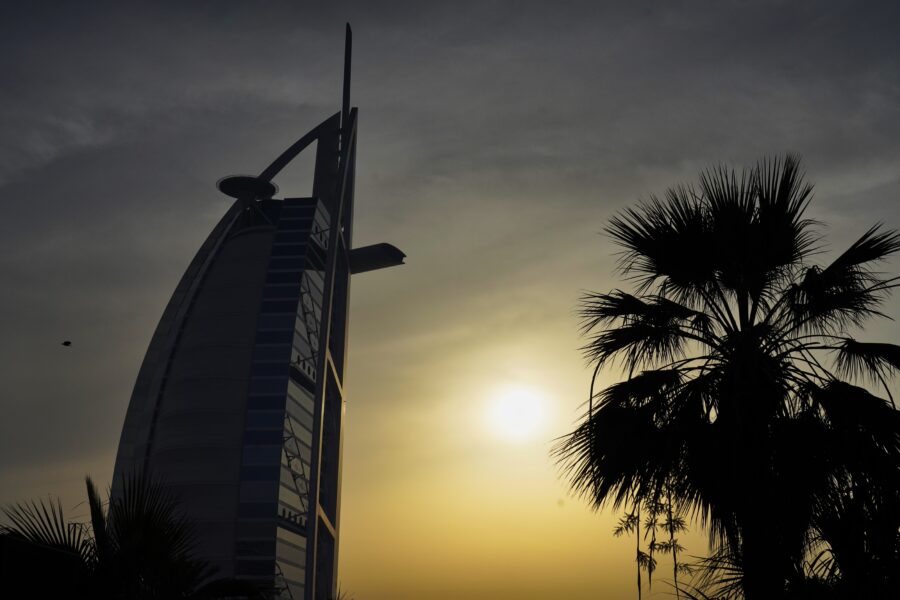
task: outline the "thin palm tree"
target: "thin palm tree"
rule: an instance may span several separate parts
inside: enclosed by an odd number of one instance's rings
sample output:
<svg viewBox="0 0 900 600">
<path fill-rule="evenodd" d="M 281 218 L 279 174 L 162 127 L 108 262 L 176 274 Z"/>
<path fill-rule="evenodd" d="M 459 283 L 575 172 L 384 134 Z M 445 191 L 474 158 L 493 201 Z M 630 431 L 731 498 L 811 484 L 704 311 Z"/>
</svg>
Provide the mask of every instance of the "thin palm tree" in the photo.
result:
<svg viewBox="0 0 900 600">
<path fill-rule="evenodd" d="M 875 225 L 828 265 L 820 266 L 813 261 L 823 251 L 815 223 L 805 215 L 813 187 L 805 182 L 796 156 L 765 160 L 739 173 L 721 166 L 702 173 L 696 186 L 680 186 L 612 218 L 606 230 L 622 249 L 620 268 L 636 290 L 585 294 L 581 307 L 586 357 L 596 366 L 588 410 L 583 422 L 554 449 L 573 488 L 591 499 L 596 507 L 660 502 L 670 498 L 677 511 L 688 510 L 709 532 L 713 551 L 740 569 L 738 591 L 749 600 L 783 597 L 791 582 L 803 577 L 810 551 L 824 544 L 843 575 L 873 573 L 882 578 L 898 566 L 900 423 L 887 385 L 900 366 L 900 346 L 856 341 L 851 334 L 876 316 L 897 280 L 874 270 L 877 264 L 900 250 L 898 233 Z M 853 532 L 837 532 L 834 515 L 843 513 L 847 497 L 862 505 Z M 603 368 L 619 368 L 629 377 L 594 394 L 594 386 Z M 857 383 L 880 385 L 889 400 L 878 397 Z M 878 559 L 860 558 L 876 551 Z"/>
</svg>

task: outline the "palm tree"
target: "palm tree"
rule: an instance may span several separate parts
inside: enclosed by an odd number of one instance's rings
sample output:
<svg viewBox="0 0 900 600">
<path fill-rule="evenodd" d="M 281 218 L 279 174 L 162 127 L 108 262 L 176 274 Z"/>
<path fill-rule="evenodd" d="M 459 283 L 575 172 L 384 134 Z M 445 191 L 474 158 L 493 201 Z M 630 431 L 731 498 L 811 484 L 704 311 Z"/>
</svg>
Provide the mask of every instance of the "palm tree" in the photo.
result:
<svg viewBox="0 0 900 600">
<path fill-rule="evenodd" d="M 0 527 L 0 598 L 13 597 L 24 589 L 30 590 L 35 597 L 64 597 L 81 598 L 88 597 L 87 582 L 88 572 L 85 559 L 89 552 L 89 541 L 82 526 L 65 521 L 61 505 L 58 501 L 25 503 L 3 510 L 12 524 Z"/>
<path fill-rule="evenodd" d="M 180 514 L 175 500 L 162 485 L 145 476 L 138 474 L 125 478 L 121 493 L 105 506 L 91 478 L 86 479 L 90 524 L 66 523 L 60 502 L 28 502 L 1 509 L 10 523 L 2 534 L 57 553 L 54 565 L 46 565 L 48 572 L 53 572 L 58 564 L 69 565 L 74 561 L 79 567 L 65 571 L 74 579 L 69 584 L 69 597 L 153 600 L 235 598 L 265 598 L 264 591 L 246 582 L 228 579 L 210 580 L 215 571 L 207 563 L 191 558 L 194 541 L 192 524 Z"/>
<path fill-rule="evenodd" d="M 680 186 L 612 218 L 606 230 L 623 249 L 619 266 L 636 291 L 585 294 L 581 308 L 586 355 L 595 368 L 587 414 L 580 425 L 558 443 L 555 452 L 574 490 L 590 498 L 596 507 L 653 504 L 670 499 L 677 506 L 690 511 L 709 532 L 715 556 L 725 556 L 741 570 L 736 588 L 747 600 L 780 598 L 810 574 L 810 555 L 823 552 L 841 578 L 888 580 L 899 568 L 900 421 L 893 404 L 854 384 L 878 384 L 889 397 L 888 380 L 900 367 L 900 346 L 856 341 L 850 334 L 875 316 L 897 281 L 874 270 L 876 264 L 900 250 L 898 233 L 875 225 L 827 266 L 812 261 L 822 251 L 815 223 L 805 216 L 813 187 L 804 181 L 796 156 L 765 160 L 740 173 L 721 167 L 701 173 L 698 186 Z M 593 393 L 601 369 L 616 366 L 627 374 L 625 380 Z"/>
</svg>

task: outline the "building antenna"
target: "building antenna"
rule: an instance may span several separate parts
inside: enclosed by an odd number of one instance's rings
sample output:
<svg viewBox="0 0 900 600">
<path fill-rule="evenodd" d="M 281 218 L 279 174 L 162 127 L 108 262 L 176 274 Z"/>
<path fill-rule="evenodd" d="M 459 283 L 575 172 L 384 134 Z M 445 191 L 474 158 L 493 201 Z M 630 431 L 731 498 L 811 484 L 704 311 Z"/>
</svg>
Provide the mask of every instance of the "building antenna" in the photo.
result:
<svg viewBox="0 0 900 600">
<path fill-rule="evenodd" d="M 346 24 L 344 61 L 342 106 L 341 119 L 341 125 L 342 129 L 346 129 L 349 125 L 350 99 L 351 58 L 352 52 L 352 30 L 348 21 Z"/>
</svg>

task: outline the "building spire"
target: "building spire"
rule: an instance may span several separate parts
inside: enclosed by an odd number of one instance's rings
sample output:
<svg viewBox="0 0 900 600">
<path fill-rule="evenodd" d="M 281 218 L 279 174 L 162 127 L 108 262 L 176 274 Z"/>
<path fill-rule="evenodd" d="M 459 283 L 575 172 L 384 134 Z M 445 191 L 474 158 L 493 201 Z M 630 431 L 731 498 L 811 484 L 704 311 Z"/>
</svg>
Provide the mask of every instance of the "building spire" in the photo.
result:
<svg viewBox="0 0 900 600">
<path fill-rule="evenodd" d="M 350 101 L 351 55 L 352 57 L 352 30 L 348 21 L 346 25 L 343 82 L 343 89 L 341 119 L 341 127 L 346 128 L 349 123 Z"/>
</svg>

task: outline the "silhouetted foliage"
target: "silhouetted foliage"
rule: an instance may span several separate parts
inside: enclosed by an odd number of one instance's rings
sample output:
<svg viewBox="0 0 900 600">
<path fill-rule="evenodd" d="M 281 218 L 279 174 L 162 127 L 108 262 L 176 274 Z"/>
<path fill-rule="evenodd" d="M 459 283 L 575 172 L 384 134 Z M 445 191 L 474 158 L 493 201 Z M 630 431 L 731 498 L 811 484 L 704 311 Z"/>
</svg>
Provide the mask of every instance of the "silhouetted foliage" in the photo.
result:
<svg viewBox="0 0 900 600">
<path fill-rule="evenodd" d="M 60 501 L 27 502 L 1 509 L 10 524 L 3 528 L 2 535 L 41 548 L 57 550 L 53 564 L 44 565 L 46 573 L 53 573 L 59 565 L 67 566 L 74 561 L 78 568 L 65 570 L 74 579 L 66 583 L 67 597 L 73 598 L 145 600 L 201 599 L 210 600 L 221 598 L 262 599 L 266 597 L 263 590 L 245 581 L 226 579 L 210 580 L 215 571 L 206 563 L 191 557 L 195 537 L 191 523 L 180 514 L 175 500 L 162 485 L 144 476 L 137 475 L 124 478 L 122 491 L 105 506 L 91 479 L 86 479 L 90 524 L 66 522 Z"/>
<path fill-rule="evenodd" d="M 637 585 L 638 599 L 642 598 L 642 571 L 647 575 L 648 589 L 652 589 L 653 575 L 658 566 L 657 555 L 670 555 L 672 562 L 672 583 L 676 597 L 680 597 L 681 591 L 678 575 L 691 574 L 694 570 L 691 565 L 680 562 L 679 558 L 685 550 L 680 544 L 677 535 L 688 529 L 680 507 L 675 506 L 668 495 L 664 500 L 639 499 L 634 501 L 619 520 L 613 532 L 616 537 L 635 534 L 635 561 L 637 569 Z M 646 553 L 642 548 L 642 542 L 646 547 Z"/>
<path fill-rule="evenodd" d="M 575 491 L 589 497 L 598 508 L 607 505 L 632 511 L 668 500 L 678 514 L 689 514 L 710 532 L 712 556 L 701 564 L 694 586 L 681 586 L 688 596 L 710 592 L 711 597 L 765 599 L 832 593 L 842 597 L 883 597 L 896 593 L 900 571 L 900 420 L 892 403 L 855 384 L 880 385 L 889 397 L 888 380 L 900 367 L 900 346 L 858 342 L 850 334 L 875 316 L 897 281 L 875 270 L 876 264 L 900 250 L 898 233 L 875 225 L 827 266 L 812 261 L 822 251 L 814 222 L 804 216 L 813 188 L 803 180 L 797 157 L 787 156 L 739 173 L 722 167 L 701 174 L 698 186 L 680 186 L 612 218 L 606 230 L 623 249 L 619 266 L 636 291 L 585 294 L 581 308 L 588 360 L 596 366 L 587 414 L 577 429 L 559 442 L 555 452 Z M 619 366 L 628 377 L 594 394 L 593 388 L 601 369 Z"/>
</svg>

